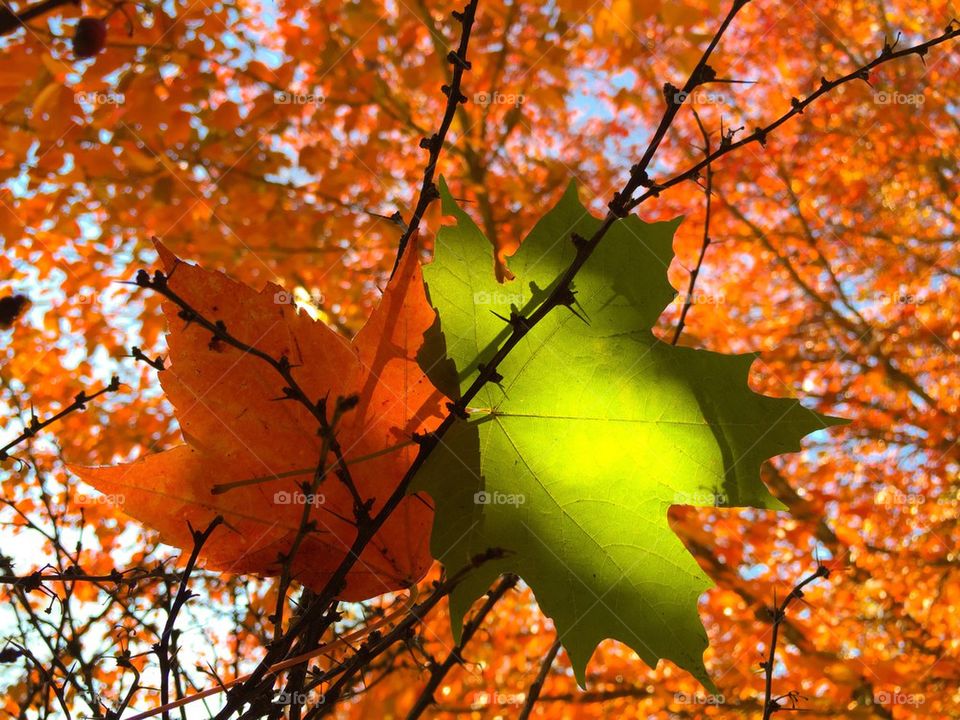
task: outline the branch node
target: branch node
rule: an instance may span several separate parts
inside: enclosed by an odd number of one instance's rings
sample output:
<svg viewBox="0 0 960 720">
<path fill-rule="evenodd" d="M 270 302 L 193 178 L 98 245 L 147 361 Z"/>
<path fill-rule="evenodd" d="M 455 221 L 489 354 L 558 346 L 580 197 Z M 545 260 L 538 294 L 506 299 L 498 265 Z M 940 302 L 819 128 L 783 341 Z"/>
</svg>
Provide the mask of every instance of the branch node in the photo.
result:
<svg viewBox="0 0 960 720">
<path fill-rule="evenodd" d="M 501 383 L 505 378 L 494 367 L 490 367 L 483 363 L 478 364 L 478 369 L 481 374 L 488 373 L 488 381 L 497 384 Z"/>
<path fill-rule="evenodd" d="M 681 105 L 686 97 L 686 94 L 680 91 L 680 89 L 668 82 L 663 85 L 663 94 L 668 106 Z"/>
<path fill-rule="evenodd" d="M 690 79 L 691 87 L 694 87 L 711 82 L 717 78 L 716 72 L 710 65 L 705 63 L 697 71 Z"/>
<path fill-rule="evenodd" d="M 469 414 L 466 409 L 461 407 L 459 403 L 447 402 L 446 407 L 449 412 L 456 417 L 462 420 L 466 420 L 469 418 Z"/>
<path fill-rule="evenodd" d="M 436 443 L 437 437 L 435 433 L 431 432 L 421 433 L 413 432 L 410 437 L 414 443 L 420 446 L 431 446 Z"/>
<path fill-rule="evenodd" d="M 447 97 L 452 99 L 456 102 L 463 104 L 467 103 L 467 97 L 463 93 L 458 90 L 456 91 L 456 95 L 452 96 L 453 89 L 448 85 L 444 84 L 441 88 L 441 92 Z"/>
<path fill-rule="evenodd" d="M 448 54 L 447 59 L 451 64 L 464 70 L 470 70 L 472 66 L 470 61 L 460 55 L 456 51 L 452 51 Z"/>
<path fill-rule="evenodd" d="M 426 137 L 421 138 L 419 143 L 419 147 L 427 150 L 432 152 L 436 149 L 440 142 L 439 136 L 436 134 L 434 134 L 428 138 Z"/>
<path fill-rule="evenodd" d="M 630 198 L 622 193 L 618 191 L 615 192 L 612 200 L 608 203 L 608 207 L 611 213 L 617 217 L 622 218 L 626 217 L 629 213 L 626 206 Z"/>
</svg>

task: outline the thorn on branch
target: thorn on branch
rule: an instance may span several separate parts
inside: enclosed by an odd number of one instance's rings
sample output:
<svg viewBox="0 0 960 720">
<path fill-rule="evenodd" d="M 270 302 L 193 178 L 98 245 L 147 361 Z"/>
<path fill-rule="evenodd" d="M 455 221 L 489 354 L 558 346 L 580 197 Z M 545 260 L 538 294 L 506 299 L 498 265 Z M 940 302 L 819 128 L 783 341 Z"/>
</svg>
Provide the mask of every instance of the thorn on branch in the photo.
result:
<svg viewBox="0 0 960 720">
<path fill-rule="evenodd" d="M 419 147 L 427 150 L 433 152 L 440 143 L 440 138 L 436 133 L 429 137 L 422 137 L 419 143 Z"/>
<path fill-rule="evenodd" d="M 576 303 L 576 292 L 572 290 L 568 285 L 558 292 L 556 299 L 557 304 L 570 308 Z"/>
<path fill-rule="evenodd" d="M 653 184 L 646 170 L 641 164 L 637 163 L 632 166 L 630 172 L 631 178 L 641 187 L 651 187 Z"/>
<path fill-rule="evenodd" d="M 466 409 L 461 407 L 458 403 L 451 402 L 447 402 L 446 407 L 449 412 L 456 417 L 462 420 L 466 420 L 469 418 L 469 414 Z"/>
<path fill-rule="evenodd" d="M 14 585 L 28 592 L 41 589 L 42 585 L 42 576 L 39 570 L 23 578 Z"/>
<path fill-rule="evenodd" d="M 413 432 L 410 437 L 414 443 L 420 446 L 430 446 L 436 443 L 437 437 L 435 433 L 429 432 L 423 433 Z"/>
<path fill-rule="evenodd" d="M 488 366 L 483 363 L 478 364 L 478 369 L 481 374 L 489 373 L 488 377 L 488 381 L 497 384 L 501 383 L 505 378 L 494 368 L 490 368 L 488 371 Z"/>
<path fill-rule="evenodd" d="M 299 399 L 296 394 L 293 388 L 287 386 L 281 387 L 282 396 L 272 400 L 280 401 Z"/>
<path fill-rule="evenodd" d="M 167 287 L 167 277 L 161 270 L 156 270 L 152 278 L 146 270 L 140 269 L 135 276 L 135 284 L 144 288 L 156 290 L 161 290 Z"/>
<path fill-rule="evenodd" d="M 629 213 L 626 207 L 630 198 L 618 191 L 614 193 L 613 198 L 608 204 L 608 208 L 617 218 L 625 218 Z"/>
<path fill-rule="evenodd" d="M 354 409 L 359 404 L 360 398 L 358 394 L 352 394 L 345 397 L 338 397 L 335 409 L 335 414 L 339 415 Z"/>
<path fill-rule="evenodd" d="M 575 232 L 570 235 L 571 241 L 578 253 L 584 252 L 588 246 L 588 241 L 582 236 Z"/>
<path fill-rule="evenodd" d="M 899 31 L 893 43 L 890 43 L 885 37 L 882 49 L 880 54 L 880 58 L 888 58 L 893 54 L 894 50 L 899 43 L 902 34 Z"/>
<path fill-rule="evenodd" d="M 196 321 L 198 316 L 192 309 L 182 308 L 177 314 L 178 317 L 185 321 L 188 326 L 192 323 Z"/>
<path fill-rule="evenodd" d="M 461 92 L 458 89 L 455 96 L 450 94 L 454 91 L 449 85 L 444 84 L 441 88 L 441 92 L 447 97 L 452 99 L 456 102 L 463 104 L 467 103 L 467 97 Z"/>
<path fill-rule="evenodd" d="M 531 326 L 528 319 L 514 308 L 512 308 L 508 323 L 513 327 L 515 331 L 520 331 L 525 332 L 529 330 Z"/>
<path fill-rule="evenodd" d="M 461 56 L 455 51 L 451 51 L 447 57 L 448 62 L 465 70 L 470 70 L 472 66 L 469 60 Z"/>
<path fill-rule="evenodd" d="M 165 358 L 159 355 L 155 358 L 151 359 L 137 346 L 132 346 L 130 357 L 143 362 L 150 366 L 159 372 L 165 370 Z"/>
<path fill-rule="evenodd" d="M 666 101 L 669 106 L 679 106 L 687 96 L 671 83 L 668 82 L 663 85 L 663 94 Z"/>
<path fill-rule="evenodd" d="M 703 64 L 690 79 L 691 85 L 694 87 L 711 82 L 717 78 L 716 71 L 708 64 Z"/>
<path fill-rule="evenodd" d="M 726 148 L 732 145 L 737 133 L 741 132 L 745 128 L 742 126 L 738 128 L 731 128 L 724 131 L 721 137 L 720 148 Z"/>
</svg>

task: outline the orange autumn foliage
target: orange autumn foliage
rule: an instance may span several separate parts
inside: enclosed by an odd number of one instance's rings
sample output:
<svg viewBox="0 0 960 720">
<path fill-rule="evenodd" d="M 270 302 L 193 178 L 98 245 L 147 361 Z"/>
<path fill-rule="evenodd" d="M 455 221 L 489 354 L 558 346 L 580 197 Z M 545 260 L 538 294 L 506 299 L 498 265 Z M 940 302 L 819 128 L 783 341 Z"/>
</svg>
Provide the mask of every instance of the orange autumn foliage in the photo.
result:
<svg viewBox="0 0 960 720">
<path fill-rule="evenodd" d="M 21 576 L 50 564 L 104 576 L 115 569 L 167 566 L 180 554 L 65 471 L 62 456 L 84 465 L 132 460 L 182 444 L 181 429 L 152 368 L 129 359 L 131 345 L 162 356 L 166 323 L 159 300 L 120 284 L 157 259 L 149 238 L 156 234 L 177 254 L 257 288 L 270 281 L 317 300 L 317 315 L 344 338 L 353 337 L 380 301 L 401 231 L 390 215 L 409 217 L 411 194 L 425 163 L 418 139 L 433 132 L 443 107 L 453 3 L 319 2 L 225 3 L 174 1 L 112 12 L 104 3 L 66 4 L 2 39 L 0 63 L 0 297 L 23 295 L 32 303 L 10 328 L 0 328 L 0 442 L 118 373 L 123 391 L 66 418 L 19 448 L 1 467 L 0 550 Z M 681 343 L 726 352 L 759 351 L 751 383 L 761 393 L 796 396 L 820 412 L 852 418 L 853 425 L 765 468 L 764 480 L 790 513 L 673 508 L 674 526 L 718 586 L 702 598 L 700 611 L 711 640 L 706 662 L 726 700 L 724 707 L 692 702 L 703 689 L 668 662 L 650 671 L 620 645 L 605 642 L 590 663 L 587 693 L 577 689 L 561 653 L 534 714 L 542 718 L 758 717 L 763 678 L 757 667 L 770 636 L 768 606 L 821 556 L 837 568 L 829 581 L 814 585 L 782 631 L 776 688 L 799 691 L 805 718 L 946 718 L 960 716 L 960 574 L 959 424 L 960 276 L 957 137 L 960 76 L 955 46 L 885 67 L 810 109 L 757 146 L 715 164 L 712 239 Z M 497 247 L 510 249 L 575 176 L 594 210 L 602 208 L 644 146 L 663 108 L 662 84 L 684 78 L 729 4 L 716 0 L 481 2 L 464 93 L 439 169 Z M 754 84 L 714 86 L 690 99 L 718 144 L 720 128 L 755 127 L 829 79 L 880 53 L 884 41 L 935 36 L 957 15 L 947 0 L 848 0 L 799 4 L 751 0 L 717 51 L 717 73 Z M 91 673 L 105 706 L 118 707 L 133 674 L 109 658 L 148 652 L 154 636 L 137 628 L 136 614 L 162 626 L 163 585 L 146 581 L 117 595 L 108 584 L 51 583 L 71 613 L 42 593 L 0 588 L 0 604 L 62 621 L 63 635 L 51 653 Z M 512 718 L 554 636 L 528 591 L 509 592 L 437 692 L 430 717 Z M 262 652 L 276 604 L 270 581 L 212 573 L 198 578 L 210 613 L 197 621 L 182 659 L 194 685 L 210 682 L 191 662 L 210 663 L 224 679 Z M 372 682 L 341 713 L 352 718 L 405 717 L 427 675 L 425 657 L 443 658 L 454 645 L 442 605 L 414 641 L 391 658 L 396 671 Z M 689 182 L 643 206 L 647 221 L 683 214 L 670 278 L 685 290 L 703 238 L 703 191 Z M 59 711 L 58 698 L 40 692 L 45 670 L 23 659 L 0 667 L 0 717 Z M 703 138 L 686 107 L 664 142 L 654 179 L 699 160 Z M 80 15 L 108 16 L 106 49 L 89 60 L 76 60 L 70 43 Z M 92 714 L 90 698 L 61 673 L 54 676 L 77 715 Z M 36 635 L 3 616 L 0 642 L 26 640 L 46 659 Z M 347 622 L 362 624 L 380 602 L 344 607 Z M 661 337 L 672 337 L 680 303 L 660 318 Z M 427 251 L 439 219 L 433 207 L 422 232 Z M 76 648 L 89 623 L 102 644 Z"/>
<path fill-rule="evenodd" d="M 305 536 L 290 569 L 295 580 L 320 591 L 347 553 L 356 534 L 353 499 L 345 484 L 328 479 L 315 494 L 305 489 L 319 461 L 329 469 L 337 460 L 314 429 L 316 421 L 305 407 L 285 397 L 283 378 L 255 357 L 212 337 L 210 332 L 180 316 L 178 306 L 165 303 L 171 366 L 160 374 L 162 387 L 174 410 L 186 444 L 121 465 L 105 467 L 71 467 L 71 472 L 116 501 L 119 509 L 158 531 L 164 543 L 189 550 L 194 542 L 190 528 L 203 528 L 218 514 L 224 517 L 226 529 L 215 533 L 203 548 L 207 567 L 234 573 L 278 575 L 299 531 L 305 502 L 316 506 L 311 519 L 320 527 Z M 418 367 L 416 356 L 436 315 L 426 301 L 416 252 L 408 253 L 371 316 L 352 342 L 298 310 L 281 287 L 269 283 L 259 293 L 223 274 L 180 261 L 158 243 L 169 288 L 202 316 L 221 319 L 233 337 L 274 357 L 287 357 L 300 388 L 311 398 L 329 398 L 331 408 L 338 398 L 357 397 L 357 404 L 335 428 L 354 486 L 375 513 L 399 482 L 416 452 L 407 438 L 414 432 L 427 432 L 439 422 L 441 396 Z M 430 567 L 429 538 L 433 515 L 428 500 L 418 495 L 405 498 L 361 556 L 340 596 L 348 600 L 360 600 L 413 585 Z"/>
</svg>

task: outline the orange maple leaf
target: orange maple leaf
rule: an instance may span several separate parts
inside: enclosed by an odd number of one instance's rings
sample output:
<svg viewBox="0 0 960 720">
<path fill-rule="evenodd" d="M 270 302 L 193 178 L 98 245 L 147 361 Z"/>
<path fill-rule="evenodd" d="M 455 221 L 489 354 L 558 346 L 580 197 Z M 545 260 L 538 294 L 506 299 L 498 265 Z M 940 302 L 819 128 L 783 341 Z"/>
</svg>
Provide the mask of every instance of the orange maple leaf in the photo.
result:
<svg viewBox="0 0 960 720">
<path fill-rule="evenodd" d="M 164 542 L 183 548 L 193 547 L 190 525 L 202 528 L 218 513 L 227 521 L 206 542 L 202 555 L 208 568 L 238 573 L 278 574 L 300 528 L 304 502 L 311 502 L 315 529 L 305 537 L 290 567 L 294 578 L 315 589 L 321 588 L 344 558 L 356 534 L 353 498 L 346 485 L 330 471 L 312 498 L 303 492 L 302 483 L 312 480 L 324 446 L 315 418 L 303 404 L 284 398 L 284 379 L 267 362 L 212 338 L 211 332 L 178 316 L 179 308 L 170 301 L 164 304 L 172 366 L 160 373 L 161 384 L 175 411 L 186 444 L 142 458 L 130 464 L 105 467 L 70 467 L 77 476 L 112 498 L 128 514 L 159 531 Z M 275 358 L 288 357 L 297 383 L 311 399 L 357 396 L 360 401 L 337 423 L 336 436 L 361 499 L 373 499 L 373 514 L 394 490 L 416 454 L 411 433 L 430 431 L 440 422 L 443 397 L 422 372 L 415 358 L 436 315 L 426 300 L 417 254 L 409 250 L 374 311 L 353 342 L 295 309 L 281 287 L 269 283 L 260 293 L 226 276 L 181 261 L 158 243 L 170 289 L 205 319 L 224 322 L 229 335 Z M 366 548 L 347 579 L 341 598 L 355 601 L 410 585 L 424 576 L 431 563 L 429 540 L 433 511 L 426 496 L 406 497 Z M 214 487 L 246 481 L 216 495 Z M 324 467 L 336 464 L 331 454 Z"/>
</svg>

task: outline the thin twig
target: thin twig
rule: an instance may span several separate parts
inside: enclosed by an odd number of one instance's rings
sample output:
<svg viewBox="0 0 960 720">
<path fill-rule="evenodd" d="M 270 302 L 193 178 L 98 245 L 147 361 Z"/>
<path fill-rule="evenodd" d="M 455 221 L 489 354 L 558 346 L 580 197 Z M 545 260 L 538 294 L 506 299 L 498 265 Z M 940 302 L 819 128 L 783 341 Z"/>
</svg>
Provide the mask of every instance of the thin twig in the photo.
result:
<svg viewBox="0 0 960 720">
<path fill-rule="evenodd" d="M 416 720 L 431 705 L 435 703 L 434 693 L 451 669 L 456 665 L 463 663 L 463 649 L 481 626 L 497 602 L 511 589 L 517 584 L 518 578 L 514 575 L 504 575 L 493 589 L 488 592 L 486 600 L 476 613 L 464 626 L 460 640 L 448 654 L 443 662 L 439 664 L 431 663 L 429 680 L 421 691 L 418 698 L 409 712 L 406 720 Z"/>
<path fill-rule="evenodd" d="M 119 377 L 113 376 L 108 385 L 91 394 L 82 391 L 76 395 L 72 403 L 62 410 L 43 421 L 39 420 L 36 416 L 32 416 L 28 427 L 16 438 L 0 449 L 0 462 L 9 458 L 8 451 L 20 443 L 35 436 L 39 432 L 55 422 L 75 411 L 81 411 L 86 408 L 86 404 L 109 392 L 117 392 L 120 384 Z"/>
<path fill-rule="evenodd" d="M 108 574 L 100 574 L 96 575 L 85 573 L 77 567 L 75 571 L 69 568 L 61 573 L 46 573 L 39 570 L 29 574 L 21 576 L 8 574 L 0 575 L 0 584 L 10 584 L 18 586 L 27 591 L 38 589 L 44 583 L 50 582 L 73 583 L 77 582 L 112 583 L 118 585 L 136 585 L 148 579 L 178 581 L 182 579 L 182 573 L 167 573 L 159 566 L 155 569 L 134 568 L 124 571 L 114 570 Z"/>
<path fill-rule="evenodd" d="M 479 0 L 469 0 L 463 11 L 453 13 L 453 17 L 463 26 L 458 50 L 449 52 L 447 58 L 453 69 L 450 84 L 442 86 L 442 91 L 447 98 L 444 114 L 438 131 L 430 137 L 421 139 L 420 147 L 430 151 L 417 201 L 412 217 L 399 241 L 397 253 L 391 276 L 396 273 L 403 255 L 410 241 L 416 234 L 423 216 L 431 203 L 439 198 L 439 192 L 434 182 L 438 160 L 448 131 L 455 115 L 458 104 L 467 102 L 467 98 L 461 91 L 461 84 L 464 72 L 472 67 L 467 57 L 467 50 Z"/>
<path fill-rule="evenodd" d="M 184 569 L 178 592 L 167 615 L 167 619 L 159 640 L 155 648 L 160 668 L 160 693 L 162 706 L 169 703 L 170 642 L 178 614 L 183 606 L 192 594 L 189 590 L 189 580 L 203 546 L 215 530 L 224 520 L 223 516 L 217 515 L 204 531 L 197 531 L 192 529 L 194 544 L 192 551 Z M 169 720 L 168 711 L 164 710 L 163 715 L 164 720 Z"/>
<path fill-rule="evenodd" d="M 710 231 L 712 200 L 713 174 L 712 167 L 709 163 L 706 168 L 704 189 L 705 195 L 705 214 L 703 238 L 699 255 L 696 265 L 690 274 L 687 292 L 671 344 L 677 345 L 685 325 L 687 315 L 693 303 L 696 284 L 708 248 L 711 242 Z M 704 141 L 704 154 L 709 157 L 711 150 L 710 137 L 697 112 L 692 110 Z"/>
<path fill-rule="evenodd" d="M 818 565 L 816 570 L 797 584 L 785 598 L 781 604 L 772 610 L 773 625 L 771 641 L 767 661 L 760 663 L 765 673 L 765 692 L 763 708 L 763 720 L 769 720 L 774 713 L 782 709 L 781 701 L 785 699 L 796 699 L 795 693 L 790 693 L 774 698 L 772 694 L 773 676 L 780 624 L 784 622 L 787 610 L 793 602 L 803 597 L 803 588 L 820 578 L 828 578 L 831 572 L 825 565 Z"/>
<path fill-rule="evenodd" d="M 557 655 L 561 647 L 561 639 L 558 637 L 551 646 L 541 665 L 537 676 L 529 688 L 527 692 L 523 708 L 518 716 L 518 720 L 528 720 L 539 697 L 546 679 Z"/>
<path fill-rule="evenodd" d="M 11 33 L 22 27 L 26 27 L 26 23 L 64 5 L 79 5 L 78 0 L 46 0 L 37 4 L 26 8 L 17 14 L 4 4 L 0 9 L 0 36 Z"/>
<path fill-rule="evenodd" d="M 260 676 L 257 682 L 308 661 L 320 655 L 330 653 L 342 647 L 349 646 L 379 630 L 395 620 L 401 620 L 391 632 L 379 638 L 374 656 L 384 651 L 394 642 L 406 636 L 416 624 L 474 570 L 486 562 L 503 557 L 500 551 L 491 551 L 474 557 L 466 567 L 442 583 L 437 584 L 430 596 L 418 605 L 414 605 L 419 595 L 417 588 L 411 588 L 410 593 L 397 610 L 362 628 L 341 637 L 336 640 L 270 665 Z M 161 713 L 226 691 L 253 679 L 252 673 L 196 693 L 126 719 L 131 720 L 143 720 Z M 316 681 L 324 682 L 350 669 L 350 664 L 335 666 Z M 285 637 L 292 637 L 293 633 L 289 631 Z"/>
<path fill-rule="evenodd" d="M 791 98 L 791 108 L 766 126 L 756 128 L 753 132 L 736 141 L 731 138 L 724 142 L 711 154 L 684 171 L 662 182 L 649 182 L 649 190 L 624 204 L 625 211 L 631 211 L 652 197 L 657 197 L 664 190 L 686 181 L 693 179 L 712 162 L 738 149 L 755 142 L 764 147 L 770 134 L 792 118 L 800 114 L 814 102 L 838 87 L 855 80 L 861 80 L 869 84 L 869 72 L 882 64 L 912 55 L 922 58 L 933 48 L 960 36 L 960 21 L 953 20 L 946 28 L 942 35 L 895 52 L 887 45 L 875 59 L 832 81 L 822 78 L 819 87 L 804 99 Z"/>
</svg>

